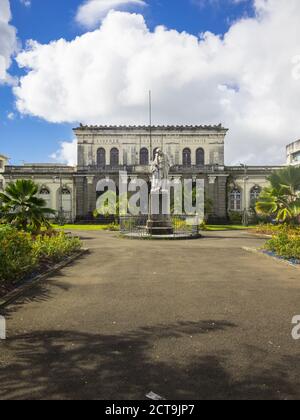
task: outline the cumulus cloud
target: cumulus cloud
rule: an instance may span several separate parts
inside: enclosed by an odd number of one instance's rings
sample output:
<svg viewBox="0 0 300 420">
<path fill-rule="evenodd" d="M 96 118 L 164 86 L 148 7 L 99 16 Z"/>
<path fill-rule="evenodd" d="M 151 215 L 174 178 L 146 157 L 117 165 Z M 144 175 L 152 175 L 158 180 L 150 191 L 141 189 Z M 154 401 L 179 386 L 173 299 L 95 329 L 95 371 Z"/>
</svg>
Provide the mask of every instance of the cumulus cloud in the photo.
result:
<svg viewBox="0 0 300 420">
<path fill-rule="evenodd" d="M 77 142 L 78 141 L 74 140 L 70 142 L 66 141 L 60 143 L 60 148 L 58 151 L 51 155 L 51 158 L 56 161 L 61 163 L 65 163 L 72 166 L 77 164 Z"/>
<path fill-rule="evenodd" d="M 0 83 L 7 83 L 12 81 L 12 78 L 8 75 L 7 71 L 11 64 L 11 58 L 12 54 L 16 51 L 17 46 L 16 31 L 14 27 L 9 24 L 11 17 L 11 13 L 9 0 L 0 0 Z"/>
<path fill-rule="evenodd" d="M 76 21 L 83 26 L 89 28 L 95 28 L 102 20 L 107 14 L 111 9 L 118 10 L 123 9 L 129 6 L 144 6 L 147 4 L 142 0 L 86 0 L 78 9 L 76 16 Z"/>
<path fill-rule="evenodd" d="M 227 162 L 268 163 L 284 162 L 284 145 L 300 137 L 299 100 L 300 91 L 299 68 L 300 42 L 300 0 L 255 0 L 256 17 L 244 19 L 234 23 L 223 38 L 208 32 L 198 38 L 190 34 L 160 27 L 150 32 L 142 15 L 117 12 L 110 12 L 99 29 L 82 35 L 70 42 L 63 39 L 44 45 L 32 41 L 26 50 L 17 56 L 18 65 L 29 70 L 15 90 L 18 108 L 21 113 L 37 116 L 51 122 L 79 122 L 95 124 L 132 124 L 147 123 L 147 92 L 151 88 L 153 92 L 154 123 L 177 124 L 222 123 L 230 129 L 227 141 Z"/>
</svg>

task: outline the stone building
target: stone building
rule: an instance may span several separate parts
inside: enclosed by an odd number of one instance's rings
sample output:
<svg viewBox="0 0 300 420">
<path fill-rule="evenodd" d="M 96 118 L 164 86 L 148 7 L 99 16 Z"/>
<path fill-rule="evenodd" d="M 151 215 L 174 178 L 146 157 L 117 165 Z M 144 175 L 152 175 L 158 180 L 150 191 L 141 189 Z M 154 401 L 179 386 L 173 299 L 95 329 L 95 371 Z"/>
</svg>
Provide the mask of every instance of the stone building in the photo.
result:
<svg viewBox="0 0 300 420">
<path fill-rule="evenodd" d="M 130 127 L 85 126 L 81 125 L 74 130 L 78 144 L 78 161 L 76 167 L 50 164 L 36 164 L 20 166 L 9 166 L 5 157 L 0 155 L 0 187 L 11 181 L 22 178 L 34 180 L 40 187 L 40 194 L 47 202 L 47 206 L 63 212 L 68 219 L 74 221 L 94 220 L 92 214 L 96 207 L 96 201 L 99 194 L 98 183 L 103 179 L 113 179 L 118 186 L 120 172 L 127 172 L 129 179 L 142 178 L 149 182 L 149 162 L 156 149 L 160 148 L 168 154 L 172 167 L 169 175 L 174 179 L 204 179 L 206 195 L 214 204 L 209 218 L 214 221 L 226 222 L 229 212 L 243 213 L 245 209 L 249 210 L 262 189 L 267 185 L 267 176 L 275 169 L 281 167 L 261 166 L 225 166 L 224 160 L 226 129 L 221 126 L 160 126 L 149 128 L 149 126 Z"/>
<path fill-rule="evenodd" d="M 297 141 L 292 143 L 287 146 L 287 164 L 290 165 L 300 165 L 300 140 Z"/>
</svg>

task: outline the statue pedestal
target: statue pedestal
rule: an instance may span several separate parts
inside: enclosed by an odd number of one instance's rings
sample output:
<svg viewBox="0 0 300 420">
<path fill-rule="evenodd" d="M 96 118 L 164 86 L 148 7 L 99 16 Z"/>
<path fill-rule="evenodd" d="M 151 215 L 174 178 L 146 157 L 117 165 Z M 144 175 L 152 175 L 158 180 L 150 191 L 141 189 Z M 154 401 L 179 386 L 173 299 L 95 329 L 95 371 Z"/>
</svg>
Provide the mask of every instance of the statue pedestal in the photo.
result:
<svg viewBox="0 0 300 420">
<path fill-rule="evenodd" d="M 174 231 L 172 224 L 171 218 L 169 213 L 170 209 L 170 202 L 169 191 L 161 191 L 157 192 L 151 191 L 150 196 L 150 211 L 149 218 L 147 222 L 147 232 L 149 235 L 156 236 L 173 235 Z"/>
</svg>

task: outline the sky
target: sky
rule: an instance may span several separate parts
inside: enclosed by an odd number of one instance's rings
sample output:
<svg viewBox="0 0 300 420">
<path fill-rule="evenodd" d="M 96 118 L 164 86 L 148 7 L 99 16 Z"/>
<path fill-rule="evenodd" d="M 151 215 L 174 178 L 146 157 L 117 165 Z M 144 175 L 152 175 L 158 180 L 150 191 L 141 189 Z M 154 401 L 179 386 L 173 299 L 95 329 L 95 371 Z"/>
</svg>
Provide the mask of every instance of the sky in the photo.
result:
<svg viewBox="0 0 300 420">
<path fill-rule="evenodd" d="M 79 124 L 148 124 L 147 109 L 148 90 L 152 91 L 154 124 L 223 124 L 229 131 L 226 141 L 226 164 L 244 163 L 261 165 L 285 163 L 285 145 L 300 138 L 300 0 L 32 0 L 0 0 L 0 153 L 9 157 L 12 164 L 35 162 L 58 162 L 74 164 L 76 160 L 76 146 L 72 129 Z"/>
</svg>

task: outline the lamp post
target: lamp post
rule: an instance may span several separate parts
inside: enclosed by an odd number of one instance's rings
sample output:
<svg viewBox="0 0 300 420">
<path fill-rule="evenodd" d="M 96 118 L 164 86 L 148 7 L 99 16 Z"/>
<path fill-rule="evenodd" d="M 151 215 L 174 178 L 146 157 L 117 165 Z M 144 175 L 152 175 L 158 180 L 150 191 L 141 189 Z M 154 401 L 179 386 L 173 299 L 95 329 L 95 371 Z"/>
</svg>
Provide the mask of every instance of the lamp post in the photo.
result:
<svg viewBox="0 0 300 420">
<path fill-rule="evenodd" d="M 241 164 L 241 167 L 244 168 L 244 204 L 243 217 L 242 222 L 245 227 L 249 226 L 249 219 L 247 205 L 247 190 L 248 172 L 248 168 L 246 164 Z"/>
</svg>

